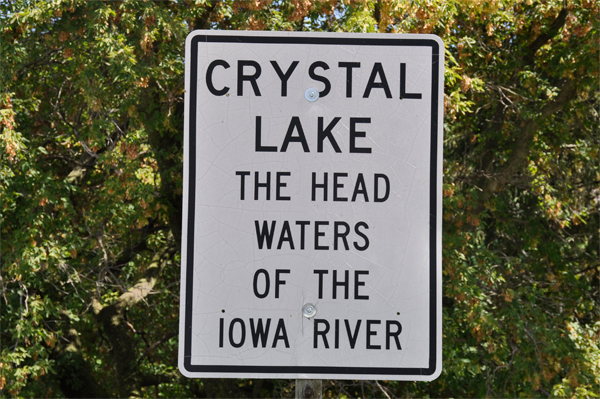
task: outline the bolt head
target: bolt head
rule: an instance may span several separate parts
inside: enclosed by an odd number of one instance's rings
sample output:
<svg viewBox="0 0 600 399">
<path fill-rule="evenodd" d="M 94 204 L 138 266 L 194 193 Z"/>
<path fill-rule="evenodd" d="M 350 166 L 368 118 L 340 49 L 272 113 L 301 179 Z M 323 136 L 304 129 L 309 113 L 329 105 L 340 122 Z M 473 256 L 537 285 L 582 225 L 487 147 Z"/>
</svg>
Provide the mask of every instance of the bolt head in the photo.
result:
<svg viewBox="0 0 600 399">
<path fill-rule="evenodd" d="M 317 311 L 315 305 L 308 303 L 302 307 L 302 312 L 303 316 L 307 318 L 311 318 L 315 316 Z"/>
<path fill-rule="evenodd" d="M 313 87 L 306 89 L 305 93 L 305 97 L 308 101 L 312 102 L 316 101 L 319 97 L 319 91 L 315 88 L 311 88 Z"/>
</svg>

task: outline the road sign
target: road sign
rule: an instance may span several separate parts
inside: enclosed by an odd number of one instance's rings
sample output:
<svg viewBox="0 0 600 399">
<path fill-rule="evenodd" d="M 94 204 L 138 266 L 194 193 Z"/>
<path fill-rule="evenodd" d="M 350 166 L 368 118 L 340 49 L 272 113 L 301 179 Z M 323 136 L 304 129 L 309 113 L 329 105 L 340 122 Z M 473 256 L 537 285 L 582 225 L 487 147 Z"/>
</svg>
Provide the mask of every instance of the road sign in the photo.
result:
<svg viewBox="0 0 600 399">
<path fill-rule="evenodd" d="M 432 380 L 441 373 L 441 231 L 443 44 L 436 36 L 424 35 L 195 31 L 186 41 L 185 141 L 180 340 L 179 368 L 187 377 L 223 377 Z"/>
</svg>

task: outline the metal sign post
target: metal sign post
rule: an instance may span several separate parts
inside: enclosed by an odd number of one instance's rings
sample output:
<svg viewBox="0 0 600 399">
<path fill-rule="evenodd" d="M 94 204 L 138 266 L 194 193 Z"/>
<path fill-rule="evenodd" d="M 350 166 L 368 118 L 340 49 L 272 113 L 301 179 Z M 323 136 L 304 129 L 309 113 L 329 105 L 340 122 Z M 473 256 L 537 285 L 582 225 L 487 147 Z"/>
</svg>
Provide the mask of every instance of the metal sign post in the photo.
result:
<svg viewBox="0 0 600 399">
<path fill-rule="evenodd" d="M 433 380 L 441 371 L 441 194 L 442 168 L 443 43 L 436 36 L 420 35 L 195 31 L 186 41 L 186 99 L 180 345 L 179 368 L 188 377 L 249 377 L 256 378 Z"/>
</svg>

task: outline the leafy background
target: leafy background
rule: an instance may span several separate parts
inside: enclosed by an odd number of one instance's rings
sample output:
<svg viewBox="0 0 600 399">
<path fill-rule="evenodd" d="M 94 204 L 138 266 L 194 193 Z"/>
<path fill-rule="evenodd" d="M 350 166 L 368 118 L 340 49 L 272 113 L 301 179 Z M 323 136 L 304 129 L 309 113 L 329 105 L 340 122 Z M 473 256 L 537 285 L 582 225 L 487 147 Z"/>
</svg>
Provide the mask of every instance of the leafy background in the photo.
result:
<svg viewBox="0 0 600 399">
<path fill-rule="evenodd" d="M 325 397 L 597 397 L 600 382 L 599 229 L 599 3 L 586 0 L 505 1 L 501 0 L 227 1 L 179 0 L 164 1 L 0 0 L 0 177 L 1 319 L 0 389 L 2 397 L 293 397 L 294 380 L 184 379 L 176 369 L 179 291 L 179 245 L 181 225 L 184 40 L 192 29 L 229 29 L 403 33 L 434 33 L 446 43 L 444 163 L 443 312 L 444 321 L 443 374 L 431 383 L 377 381 L 324 381 Z"/>
</svg>

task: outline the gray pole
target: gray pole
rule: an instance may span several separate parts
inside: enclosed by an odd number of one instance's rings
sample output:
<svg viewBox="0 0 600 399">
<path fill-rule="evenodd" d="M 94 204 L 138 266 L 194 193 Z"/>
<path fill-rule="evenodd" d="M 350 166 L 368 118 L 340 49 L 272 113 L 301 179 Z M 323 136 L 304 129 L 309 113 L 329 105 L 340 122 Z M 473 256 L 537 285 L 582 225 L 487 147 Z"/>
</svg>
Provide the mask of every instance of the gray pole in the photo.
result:
<svg viewBox="0 0 600 399">
<path fill-rule="evenodd" d="M 297 379 L 295 389 L 295 399 L 322 399 L 322 380 L 305 380 Z"/>
</svg>

